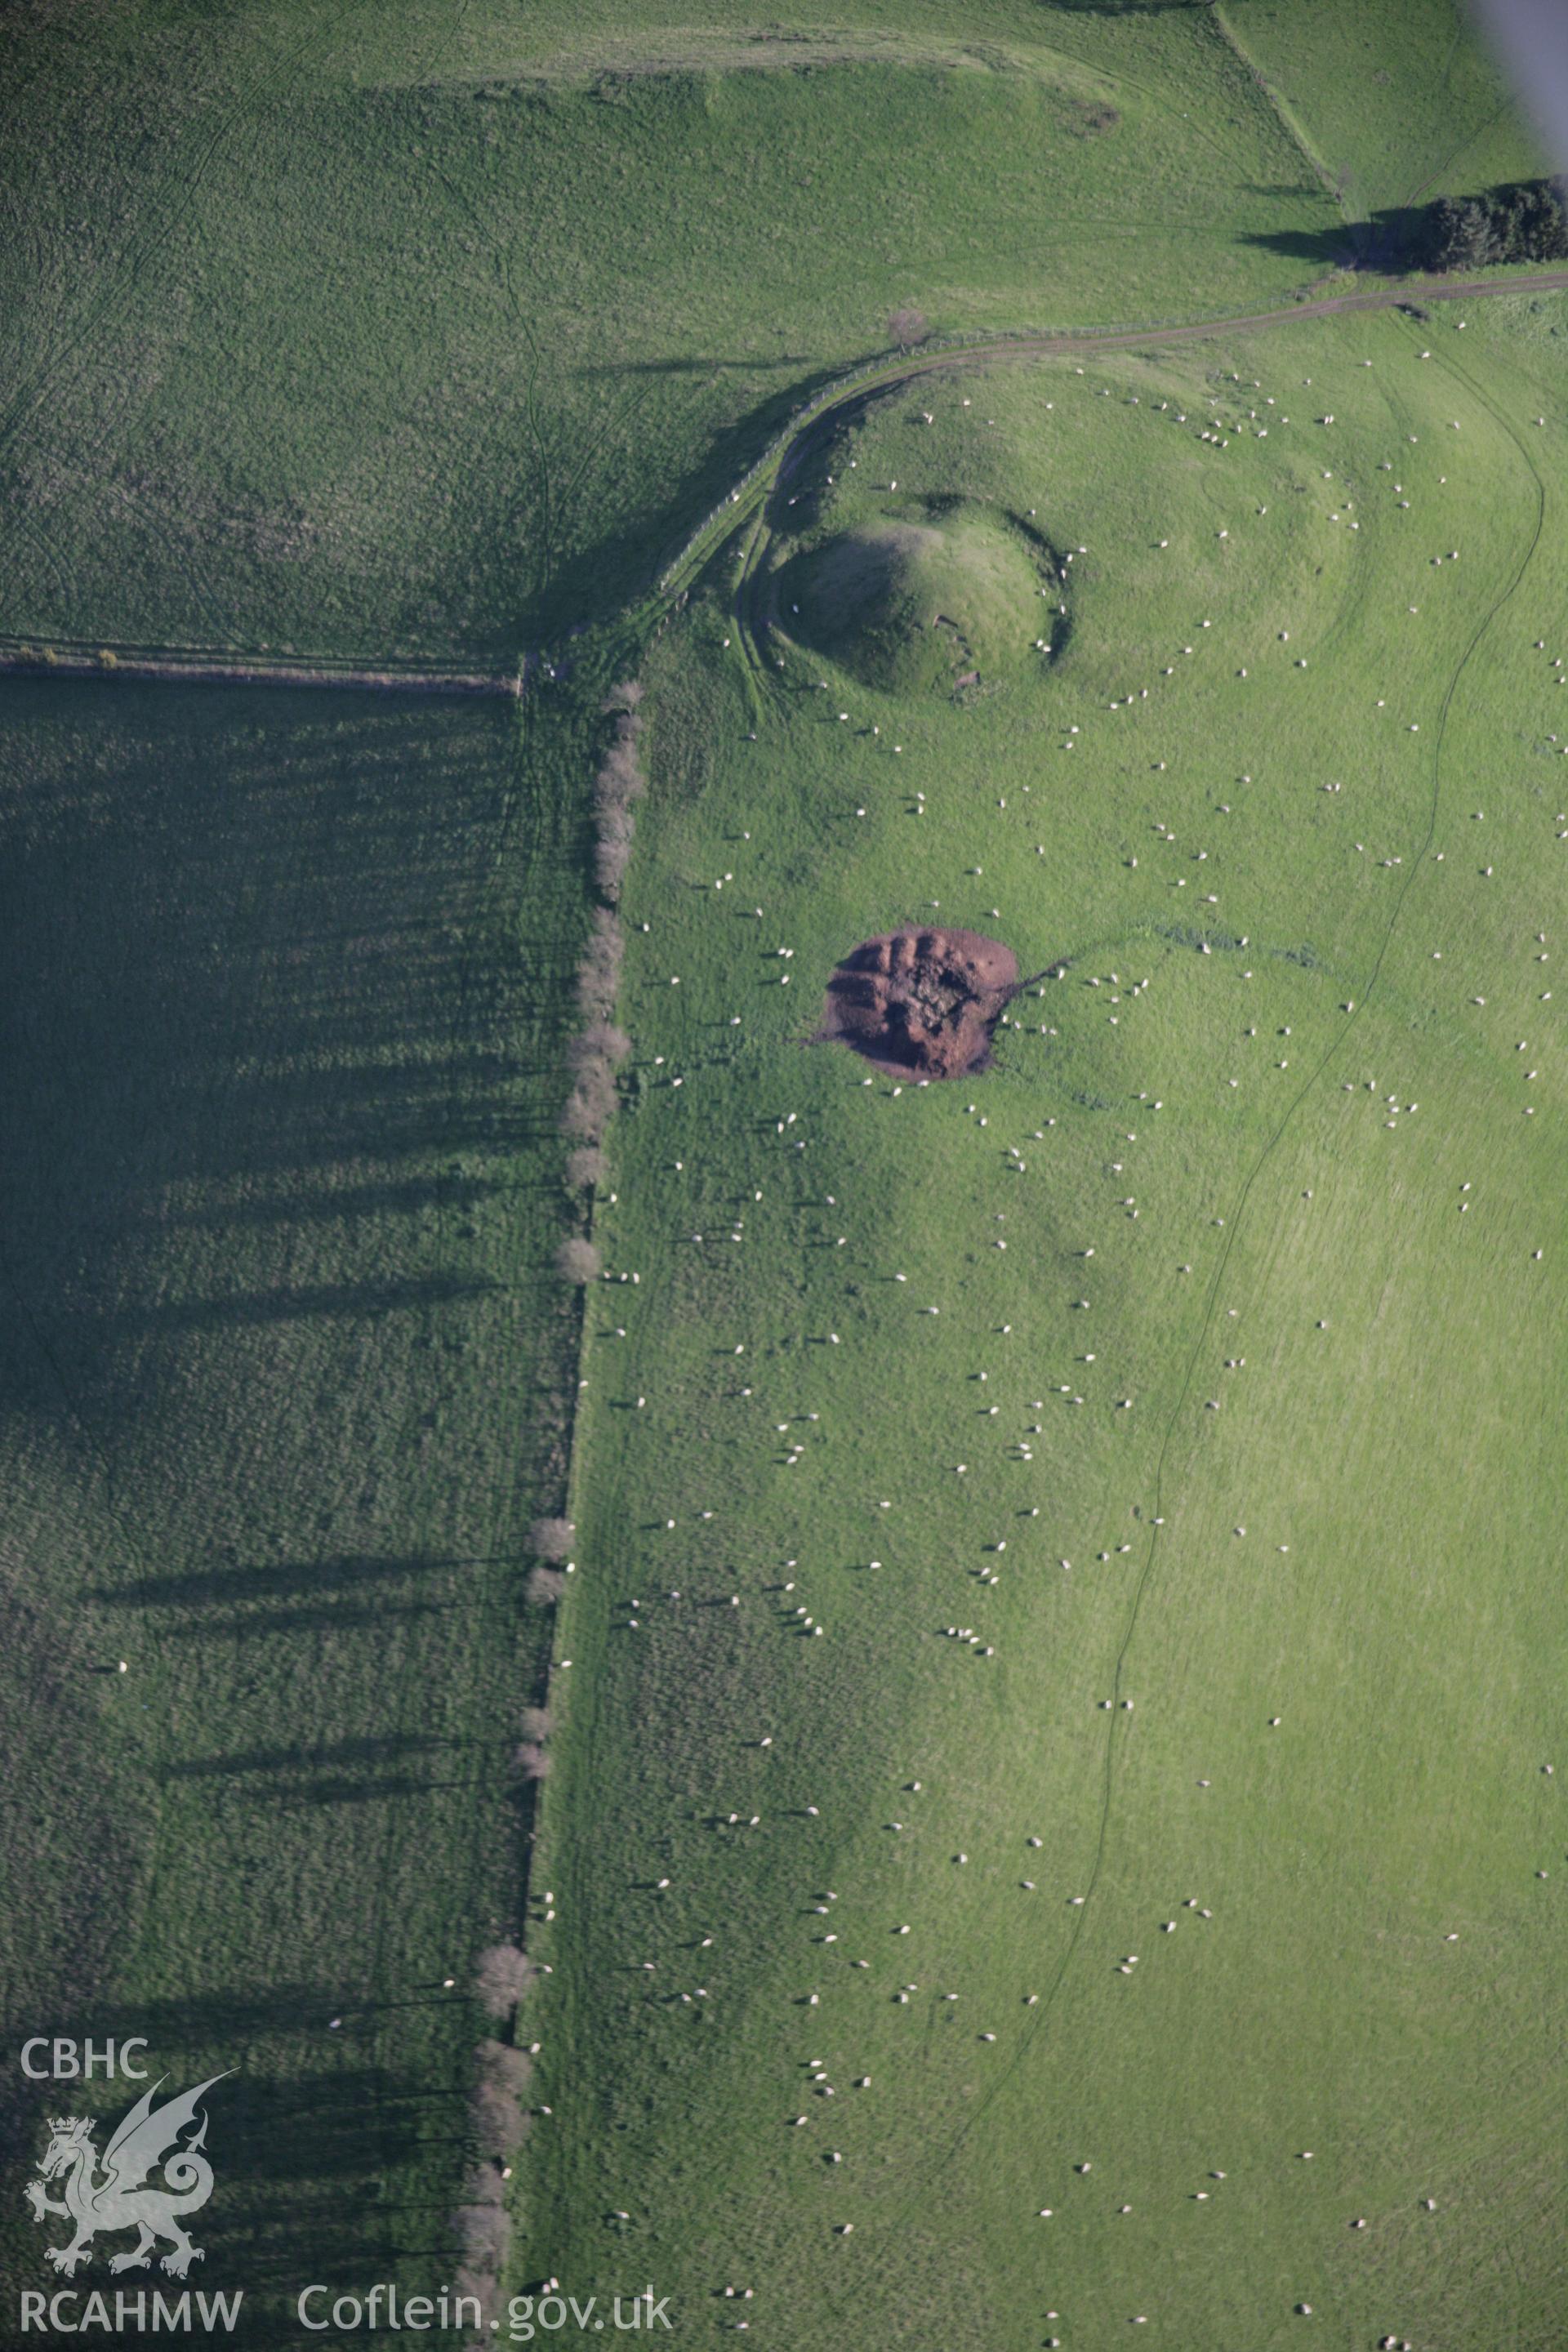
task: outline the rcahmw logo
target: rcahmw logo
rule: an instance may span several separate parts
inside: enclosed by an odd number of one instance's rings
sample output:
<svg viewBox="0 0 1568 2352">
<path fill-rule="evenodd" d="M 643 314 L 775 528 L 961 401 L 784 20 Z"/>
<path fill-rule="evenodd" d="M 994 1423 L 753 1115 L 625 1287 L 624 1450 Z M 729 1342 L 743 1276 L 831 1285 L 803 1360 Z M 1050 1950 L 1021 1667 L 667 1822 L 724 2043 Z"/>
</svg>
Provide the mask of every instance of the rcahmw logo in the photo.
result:
<svg viewBox="0 0 1568 2352">
<path fill-rule="evenodd" d="M 96 2141 L 100 2119 L 83 2114 L 51 2115 L 41 2160 L 23 2194 L 37 2224 L 68 2223 L 68 2235 L 44 2249 L 47 2263 L 68 2280 L 93 2261 L 96 2239 L 134 2231 L 134 2242 L 108 2260 L 111 2274 L 151 2268 L 156 2248 L 166 2244 L 159 2267 L 178 2281 L 205 2254 L 185 2225 L 213 2195 L 214 2173 L 205 2151 L 208 2122 L 201 2103 L 222 2074 L 159 2102 L 157 2095 L 167 2077 L 158 2077 L 112 2126 L 100 2156 Z M 115 2292 L 22 2292 L 21 2332 L 189 2331 L 194 2300 L 201 2327 L 233 2329 L 244 2294 Z M 144 2081 L 147 2070 L 133 2062 L 146 2048 L 138 2038 L 115 2045 L 36 2037 L 22 2046 L 22 2070 L 33 2079 L 89 2079 L 99 2071 Z"/>
</svg>

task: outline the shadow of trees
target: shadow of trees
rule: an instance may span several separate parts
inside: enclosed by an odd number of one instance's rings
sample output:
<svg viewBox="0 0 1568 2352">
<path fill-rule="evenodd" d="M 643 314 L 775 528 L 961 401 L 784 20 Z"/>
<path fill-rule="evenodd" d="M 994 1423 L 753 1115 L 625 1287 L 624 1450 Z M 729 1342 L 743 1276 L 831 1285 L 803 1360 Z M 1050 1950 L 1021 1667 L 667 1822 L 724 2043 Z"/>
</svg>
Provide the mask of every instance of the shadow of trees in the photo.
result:
<svg viewBox="0 0 1568 2352">
<path fill-rule="evenodd" d="M 1418 268 L 1426 227 L 1427 207 L 1398 205 L 1383 208 L 1358 221 L 1340 224 L 1321 231 L 1287 231 L 1249 234 L 1244 241 L 1322 268 L 1337 268 L 1383 271 Z"/>
<path fill-rule="evenodd" d="M 476 2014 L 465 1990 L 472 1950 L 512 1926 L 524 1823 L 504 1763 L 518 1704 L 533 1694 L 533 1626 L 521 1596 L 523 1529 L 559 1465 L 566 1318 L 547 1265 L 558 1231 L 561 1040 L 581 938 L 585 813 L 534 786 L 515 709 L 249 690 L 39 683 L 6 687 L 0 772 L 0 1045 L 8 1088 L 0 1139 L 0 1463 L 19 1540 L 0 1567 L 0 1633 L 20 1678 L 0 1717 L 7 1760 L 4 1825 L 16 1875 L 0 1937 L 0 2006 L 10 2052 L 27 2034 L 146 2037 L 148 2067 L 181 2087 L 233 2068 L 208 2101 L 215 2186 L 192 2286 L 247 2289 L 241 2343 L 291 2339 L 285 2289 L 397 2277 L 414 2293 L 456 2271 L 445 2231 L 461 2176 Z M 19 2193 L 51 2110 L 121 2114 L 139 2085 L 26 2083 L 14 2064 L 0 2074 L 0 2267 L 24 2285 L 53 2279 Z M 78 2284 L 103 2285 L 115 2241 Z"/>
</svg>

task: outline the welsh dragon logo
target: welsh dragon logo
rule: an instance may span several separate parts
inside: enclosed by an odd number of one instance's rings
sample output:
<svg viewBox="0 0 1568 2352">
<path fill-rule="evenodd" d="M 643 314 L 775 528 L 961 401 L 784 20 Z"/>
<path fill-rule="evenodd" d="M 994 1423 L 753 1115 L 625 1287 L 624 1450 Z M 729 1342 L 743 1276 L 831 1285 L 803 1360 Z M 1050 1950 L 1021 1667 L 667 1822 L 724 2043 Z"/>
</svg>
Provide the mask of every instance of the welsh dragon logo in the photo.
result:
<svg viewBox="0 0 1568 2352">
<path fill-rule="evenodd" d="M 48 2263 L 68 2278 L 91 2259 L 92 2241 L 100 2233 L 137 2230 L 136 2245 L 110 2260 L 112 2273 L 149 2266 L 155 2243 L 165 2239 L 171 2246 L 160 2267 L 175 2277 L 184 2277 L 192 2262 L 205 2259 L 181 2222 L 208 2201 L 215 2182 L 211 2165 L 201 2152 L 207 2130 L 205 2114 L 194 2137 L 182 2144 L 177 2136 L 198 2118 L 201 2100 L 222 2074 L 154 2107 L 152 2102 L 164 2077 L 152 2085 L 121 2118 L 100 2158 L 92 2140 L 96 2123 L 90 2116 L 50 2117 L 50 2138 L 36 2177 L 23 2191 L 37 2222 L 57 2215 L 75 2224 L 70 2242 L 47 2248 Z M 49 2199 L 43 2184 L 64 2176 L 64 2198 Z M 143 2186 L 161 2165 L 164 2186 Z"/>
</svg>

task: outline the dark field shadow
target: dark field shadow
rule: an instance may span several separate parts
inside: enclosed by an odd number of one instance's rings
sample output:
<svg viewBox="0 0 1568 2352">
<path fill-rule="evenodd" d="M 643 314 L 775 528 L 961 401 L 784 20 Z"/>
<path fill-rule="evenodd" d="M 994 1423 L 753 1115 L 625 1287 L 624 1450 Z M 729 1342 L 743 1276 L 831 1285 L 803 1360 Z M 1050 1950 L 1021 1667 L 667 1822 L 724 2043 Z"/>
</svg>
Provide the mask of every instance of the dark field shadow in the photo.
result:
<svg viewBox="0 0 1568 2352">
<path fill-rule="evenodd" d="M 755 373 L 760 365 L 773 368 L 808 365 L 808 355 L 784 353 L 762 361 L 755 355 L 729 358 L 715 356 L 624 362 L 580 368 L 574 372 L 580 377 L 617 380 L 631 377 L 668 377 L 712 373 L 721 372 Z"/>
<path fill-rule="evenodd" d="M 5 682 L 0 697 L 0 1463 L 26 1529 L 0 1626 L 26 1688 L 7 1717 L 5 1838 L 24 1885 L 0 1922 L 0 2001 L 13 2033 L 147 2039 L 149 2064 L 184 2085 L 237 2066 L 210 2111 L 216 2189 L 197 2287 L 247 2289 L 237 2343 L 273 2347 L 300 2334 L 272 2289 L 395 2277 L 416 2291 L 456 2263 L 444 2231 L 458 2179 L 475 2012 L 447 1983 L 516 1901 L 523 1830 L 502 1759 L 514 1689 L 532 1690 L 518 1591 L 521 1524 L 559 1445 L 556 1293 L 534 1288 L 552 1160 L 521 1158 L 558 1121 L 562 1021 L 576 955 L 582 845 L 569 796 L 531 784 L 516 709 L 255 690 Z M 0 2067 L 0 2271 L 32 2285 L 52 2279 L 19 2193 L 46 2114 L 80 2100 Z M 123 2085 L 96 2084 L 93 2110 L 121 2112 Z"/>
<path fill-rule="evenodd" d="M 163 1607 L 184 1609 L 271 1602 L 306 1596 L 323 1599 L 368 1591 L 376 1596 L 391 1585 L 428 1575 L 445 1576 L 455 1568 L 485 1566 L 489 1562 L 436 1558 L 328 1558 L 318 1560 L 295 1560 L 263 1566 L 218 1566 L 174 1574 L 142 1576 L 94 1589 L 92 1599 L 121 1608 Z"/>
<path fill-rule="evenodd" d="M 1338 225 L 1320 232 L 1289 231 L 1247 234 L 1241 241 L 1321 268 L 1340 268 L 1384 272 L 1420 268 L 1421 240 L 1427 222 L 1426 207 L 1396 206 L 1381 209 L 1363 220 Z"/>
<path fill-rule="evenodd" d="M 293 2305 L 300 2288 L 312 2281 L 342 2292 L 377 2278 L 402 2280 L 405 2294 L 456 2265 L 447 2233 L 447 2206 L 394 2216 L 388 2194 L 407 2167 L 410 2148 L 427 2150 L 446 2140 L 447 2168 L 456 2180 L 460 2164 L 461 2074 L 455 2067 L 450 2082 L 424 2083 L 381 2064 L 357 2063 L 347 2049 L 343 2063 L 276 2079 L 237 2068 L 208 2094 L 206 2150 L 216 2176 L 211 2200 L 189 2226 L 205 2256 L 184 2284 L 209 2294 L 245 2291 L 237 2325 L 222 2340 L 268 2351 L 299 2335 Z M 41 2149 L 57 2093 L 36 2084 L 35 2095 L 7 2100 L 6 2122 L 28 2161 Z M 51 2231 L 31 2231 L 13 2274 L 21 2284 L 55 2284 L 41 2249 L 60 2235 L 58 2223 Z M 174 2069 L 170 2089 L 220 2071 L 224 2055 L 195 2050 Z M 112 2289 L 105 2257 L 127 2241 L 105 2240 L 76 2283 L 82 2291 Z M 179 2293 L 157 2268 L 117 2282 L 132 2293 L 140 2286 Z M 118 2116 L 126 2103 L 123 2088 L 100 2104 L 105 2118 Z M 380 2343 L 384 2337 L 362 2332 L 359 2341 Z"/>
<path fill-rule="evenodd" d="M 363 1737 L 314 1746 L 252 1749 L 184 1759 L 167 1768 L 166 1779 L 176 1780 L 242 1773 L 294 1772 L 309 1769 L 379 1766 L 396 1759 L 449 1751 L 457 1743 L 428 1735 L 402 1734 Z"/>
<path fill-rule="evenodd" d="M 504 1161 L 552 1130 L 555 1038 L 538 1035 L 529 1008 L 562 986 L 558 957 L 498 916 L 497 857 L 509 892 L 527 888 L 528 830 L 510 712 L 407 709 L 353 696 L 345 718 L 290 697 L 218 690 L 7 687 L 5 728 L 25 789 L 0 800 L 0 1045 L 9 1104 L 0 1132 L 0 1213 L 11 1279 L 37 1324 L 33 1345 L 0 1349 L 0 1410 L 58 1406 L 61 1377 L 88 1411 L 125 1411 L 124 1354 L 156 1333 L 294 1320 L 461 1317 L 494 1286 L 466 1245 L 465 1223 L 508 1182 Z M 331 1234 L 333 1281 L 311 1281 L 295 1234 Z M 389 1211 L 409 1243 L 388 1267 L 384 1243 Z M 247 1280 L 247 1270 L 286 1259 L 292 1276 Z M 355 1234 L 366 1236 L 363 1276 L 353 1276 Z M 187 1222 L 205 1246 L 178 1246 Z"/>
</svg>

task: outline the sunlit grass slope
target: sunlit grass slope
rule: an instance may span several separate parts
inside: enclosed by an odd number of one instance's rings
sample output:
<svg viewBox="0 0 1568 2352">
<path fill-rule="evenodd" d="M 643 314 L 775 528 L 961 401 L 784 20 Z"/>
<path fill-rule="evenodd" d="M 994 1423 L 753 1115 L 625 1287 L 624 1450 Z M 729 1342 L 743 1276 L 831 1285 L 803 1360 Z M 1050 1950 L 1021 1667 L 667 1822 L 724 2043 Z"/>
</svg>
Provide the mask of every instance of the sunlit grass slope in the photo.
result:
<svg viewBox="0 0 1568 2352">
<path fill-rule="evenodd" d="M 1222 19 L 1267 80 L 1271 94 L 1321 161 L 1355 216 L 1537 173 L 1544 168 L 1535 142 L 1521 122 L 1516 100 L 1461 0 L 1223 0 Z"/>
<path fill-rule="evenodd" d="M 1010 5 L 982 13 L 964 39 L 874 10 L 858 31 L 800 41 L 786 23 L 765 34 L 725 11 L 683 36 L 625 12 L 532 22 L 507 10 L 183 9 L 119 17 L 42 7 L 11 91 L 3 183 L 20 233 L 1 256 L 0 625 L 12 634 L 379 653 L 509 656 L 631 595 L 818 374 L 884 346 L 889 309 L 913 300 L 943 330 L 1198 316 L 1281 299 L 1304 274 L 1292 241 L 1332 225 L 1333 206 L 1263 91 L 1201 11 L 1115 17 Z"/>
<path fill-rule="evenodd" d="M 591 1296 L 562 1736 L 535 1946 L 552 1963 L 528 2268 L 586 2289 L 645 2268 L 701 2334 L 745 2309 L 761 2341 L 1110 2346 L 1140 2316 L 1167 2343 L 1274 2345 L 1314 2321 L 1331 2341 L 1549 2342 L 1558 2296 L 1552 2077 L 1561 1848 L 1552 1762 L 1564 1645 L 1558 1593 L 1562 1048 L 1552 981 L 1562 902 L 1561 414 L 1545 425 L 1538 347 L 1385 318 L 1302 325 L 1166 355 L 979 371 L 888 395 L 800 468 L 798 528 L 867 531 L 938 496 L 1027 513 L 1073 562 L 1070 640 L 994 692 L 880 694 L 769 628 L 746 687 L 731 585 L 697 599 L 650 667 L 657 782 L 628 894 L 635 1075 L 597 1223 L 612 1278 Z M 922 1090 L 810 1041 L 827 971 L 857 939 L 911 919 L 994 931 L 1036 972 L 986 1076 Z M 765 562 L 798 525 L 781 499 Z"/>
<path fill-rule="evenodd" d="M 1550 991 L 1562 573 L 1561 305 L 1425 326 L 1353 320 L 1161 357 L 964 373 L 885 396 L 809 446 L 759 533 L 643 651 L 654 790 L 628 885 L 630 1072 L 596 1216 L 616 1283 L 591 1292 L 588 1351 L 548 1265 L 565 1214 L 557 1125 L 610 625 L 800 403 L 918 303 L 938 331 L 1208 317 L 1289 300 L 1339 229 L 1340 144 L 1368 188 L 1387 119 L 1315 65 L 1285 113 L 1208 10 L 878 0 L 836 28 L 794 8 L 415 5 L 86 11 L 48 3 L 12 12 L 0 176 L 0 636 L 503 661 L 543 645 L 564 657 L 523 709 L 6 683 L 3 729 L 5 1419 L 13 2026 L 142 2032 L 184 2079 L 237 2064 L 220 2125 L 224 2264 L 268 2346 L 290 2284 L 451 2276 L 450 2209 L 471 2150 L 472 1951 L 515 1921 L 527 1815 L 506 1760 L 545 1636 L 518 1599 L 525 1519 L 561 1496 L 574 1380 L 588 1381 L 574 1476 L 582 1566 L 561 1633 L 541 1916 L 542 2114 L 514 2178 L 515 2278 L 672 2292 L 689 2333 L 743 2311 L 779 2345 L 1093 2343 L 1142 2314 L 1174 2344 L 1266 2343 L 1305 2324 L 1550 2342 L 1553 2183 L 1540 2152 L 1554 2014 L 1550 1706 L 1562 1657 L 1550 1552 L 1558 1086 Z M 928 916 L 1002 935 L 1039 982 L 973 1087 L 899 1093 L 811 1038 L 832 961 L 868 932 Z M 1448 171 L 1444 88 L 1426 33 L 1394 187 Z M 868 595 L 787 593 L 834 546 L 901 551 Z M 912 656 L 901 630 L 938 604 L 975 675 Z M 42 2263 L 18 2200 L 3 2242 Z"/>
</svg>

